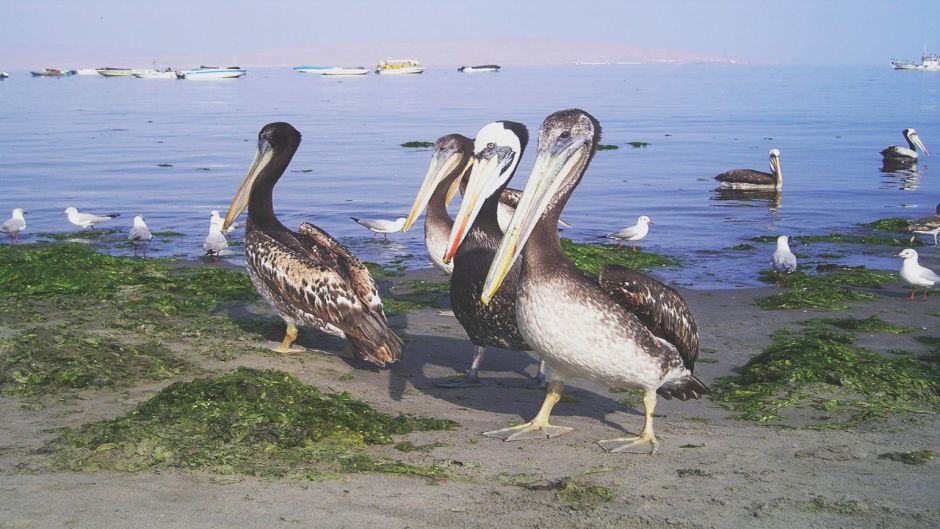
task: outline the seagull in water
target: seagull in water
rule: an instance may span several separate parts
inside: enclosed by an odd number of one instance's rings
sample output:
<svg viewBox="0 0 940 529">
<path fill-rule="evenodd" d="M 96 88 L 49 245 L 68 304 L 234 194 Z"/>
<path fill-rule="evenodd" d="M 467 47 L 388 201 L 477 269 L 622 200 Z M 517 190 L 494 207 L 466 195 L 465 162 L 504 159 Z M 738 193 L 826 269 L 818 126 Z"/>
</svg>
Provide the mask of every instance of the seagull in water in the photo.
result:
<svg viewBox="0 0 940 529">
<path fill-rule="evenodd" d="M 918 253 L 912 249 L 905 249 L 895 256 L 904 260 L 899 274 L 903 280 L 912 286 L 912 291 L 908 301 L 914 301 L 916 288 L 920 286 L 924 288 L 923 295 L 923 301 L 927 301 L 927 291 L 929 286 L 933 286 L 940 283 L 940 277 L 930 269 L 929 269 L 918 264 Z"/>
<path fill-rule="evenodd" d="M 101 222 L 107 221 L 119 216 L 121 214 L 115 213 L 113 214 L 101 215 L 86 213 L 81 213 L 74 207 L 69 207 L 63 212 L 68 215 L 68 220 L 73 224 L 80 227 L 82 229 L 89 228 L 94 229 L 94 225 Z"/>
<path fill-rule="evenodd" d="M 15 208 L 12 212 L 12 216 L 0 225 L 0 232 L 7 233 L 12 237 L 14 241 L 18 241 L 18 234 L 26 228 L 25 216 L 26 212 L 21 208 Z"/>
<path fill-rule="evenodd" d="M 636 242 L 647 236 L 649 229 L 649 225 L 654 224 L 652 220 L 647 215 L 639 216 L 635 225 L 625 228 L 617 232 L 609 234 L 605 237 L 618 240 L 618 248 L 622 247 L 624 241 L 632 241 L 634 251 L 637 251 Z"/>
<path fill-rule="evenodd" d="M 399 218 L 394 221 L 392 221 L 381 219 L 362 219 L 354 217 L 349 218 L 373 232 L 373 239 L 376 233 L 382 233 L 387 240 L 387 234 L 392 233 L 400 232 L 406 222 L 406 218 Z"/>
<path fill-rule="evenodd" d="M 220 230 L 226 236 L 230 236 L 238 226 L 238 224 L 234 222 L 226 230 L 221 230 L 221 227 L 223 223 L 223 220 L 220 215 L 218 210 L 211 210 L 210 224 L 216 224 L 220 226 Z"/>
<path fill-rule="evenodd" d="M 789 274 L 795 272 L 797 268 L 797 261 L 796 257 L 789 248 L 787 236 L 779 236 L 777 239 L 777 247 L 773 254 L 771 262 L 774 271 L 778 273 L 785 273 Z"/>
<path fill-rule="evenodd" d="M 144 257 L 146 257 L 146 253 L 153 235 L 145 222 L 143 216 L 138 215 L 134 217 L 133 224 L 128 235 L 128 239 L 134 248 L 134 253 L 136 258 L 141 250 Z"/>
<path fill-rule="evenodd" d="M 213 222 L 212 216 L 210 218 L 209 232 L 203 243 L 203 248 L 205 251 L 205 255 L 212 256 L 214 257 L 219 255 L 227 248 L 228 244 L 225 236 L 222 231 L 222 223 Z"/>
</svg>

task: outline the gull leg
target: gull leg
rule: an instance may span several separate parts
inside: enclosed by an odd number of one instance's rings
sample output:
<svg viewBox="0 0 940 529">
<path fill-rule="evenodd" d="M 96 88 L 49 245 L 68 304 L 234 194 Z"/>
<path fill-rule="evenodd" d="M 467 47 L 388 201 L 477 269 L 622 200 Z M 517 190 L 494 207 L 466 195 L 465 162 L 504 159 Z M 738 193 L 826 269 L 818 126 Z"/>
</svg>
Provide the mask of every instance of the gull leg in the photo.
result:
<svg viewBox="0 0 940 529">
<path fill-rule="evenodd" d="M 643 428 L 639 436 L 596 441 L 598 444 L 608 452 L 623 452 L 638 445 L 649 443 L 651 446 L 650 455 L 655 454 L 658 448 L 658 442 L 654 434 L 652 418 L 656 403 L 657 397 L 655 389 L 646 389 L 643 401 L 645 410 L 645 420 Z"/>
<path fill-rule="evenodd" d="M 481 387 L 487 385 L 479 380 L 478 372 L 484 356 L 485 346 L 475 346 L 474 354 L 470 369 L 465 378 L 456 382 L 434 382 L 435 386 L 449 388 Z"/>
<path fill-rule="evenodd" d="M 273 351 L 281 353 L 288 353 L 292 352 L 291 345 L 296 340 L 298 333 L 297 327 L 292 323 L 288 321 L 284 339 L 279 346 L 272 349 Z"/>
<path fill-rule="evenodd" d="M 554 406 L 560 399 L 564 386 L 564 382 L 558 381 L 553 381 L 548 384 L 545 398 L 539 412 L 533 420 L 525 424 L 519 426 L 484 432 L 483 435 L 509 441 L 552 438 L 574 430 L 574 428 L 553 425 L 549 423 L 550 414 Z"/>
<path fill-rule="evenodd" d="M 914 286 L 913 285 L 912 290 L 910 297 L 907 298 L 908 301 L 913 301 L 915 300 L 915 296 L 916 286 Z"/>
<path fill-rule="evenodd" d="M 927 301 L 928 293 L 928 287 L 925 286 L 924 288 L 923 297 L 923 301 L 925 302 Z"/>
</svg>

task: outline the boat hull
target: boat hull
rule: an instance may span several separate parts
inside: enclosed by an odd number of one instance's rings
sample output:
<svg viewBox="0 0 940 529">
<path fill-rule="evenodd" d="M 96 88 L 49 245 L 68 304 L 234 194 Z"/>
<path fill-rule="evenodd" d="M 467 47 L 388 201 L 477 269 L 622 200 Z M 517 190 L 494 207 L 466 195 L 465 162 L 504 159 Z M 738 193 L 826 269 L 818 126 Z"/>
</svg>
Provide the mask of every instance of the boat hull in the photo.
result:
<svg viewBox="0 0 940 529">
<path fill-rule="evenodd" d="M 102 76 L 109 77 L 133 77 L 133 69 L 115 68 L 102 68 L 97 70 L 97 73 Z"/>
<path fill-rule="evenodd" d="M 368 74 L 369 70 L 365 68 L 332 68 L 321 72 L 321 76 L 359 76 Z"/>
<path fill-rule="evenodd" d="M 206 69 L 188 70 L 183 72 L 186 79 L 197 80 L 228 79 L 238 78 L 246 74 L 248 72 L 243 69 L 226 69 Z"/>
</svg>

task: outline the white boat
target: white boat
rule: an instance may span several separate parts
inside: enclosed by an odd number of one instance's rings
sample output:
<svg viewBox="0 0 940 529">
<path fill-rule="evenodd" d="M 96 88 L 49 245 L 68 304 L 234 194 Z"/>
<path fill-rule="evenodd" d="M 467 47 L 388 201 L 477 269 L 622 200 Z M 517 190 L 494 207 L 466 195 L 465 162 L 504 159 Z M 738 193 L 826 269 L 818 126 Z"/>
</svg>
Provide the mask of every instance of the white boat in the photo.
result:
<svg viewBox="0 0 940 529">
<path fill-rule="evenodd" d="M 916 64 L 910 61 L 904 60 L 894 59 L 890 61 L 893 69 L 906 70 L 940 71 L 940 55 L 927 53 L 926 48 L 925 48 L 921 58 L 921 64 Z"/>
<path fill-rule="evenodd" d="M 334 67 L 322 71 L 321 76 L 359 76 L 369 74 L 369 69 L 362 67 L 348 68 L 340 67 Z"/>
<path fill-rule="evenodd" d="M 502 68 L 498 65 L 492 64 L 487 65 L 465 66 L 457 67 L 457 71 L 466 73 L 481 72 L 498 72 Z"/>
<path fill-rule="evenodd" d="M 32 76 L 37 77 L 55 77 L 70 76 L 76 74 L 75 70 L 71 70 L 55 68 L 45 68 L 41 70 L 31 71 Z"/>
<path fill-rule="evenodd" d="M 152 69 L 148 69 L 144 70 L 134 70 L 132 75 L 137 78 L 150 79 L 181 79 L 186 77 L 181 72 L 173 71 L 168 69 L 163 71 Z"/>
<path fill-rule="evenodd" d="M 76 69 L 76 74 L 79 75 L 99 75 L 98 69 L 92 68 L 82 68 L 77 70 Z"/>
<path fill-rule="evenodd" d="M 296 71 L 300 73 L 321 73 L 327 70 L 333 69 L 336 67 L 329 66 L 307 65 L 302 65 L 292 68 Z"/>
<path fill-rule="evenodd" d="M 206 66 L 202 66 L 197 69 L 182 71 L 186 79 L 200 80 L 205 79 L 216 79 L 237 78 L 246 74 L 248 70 L 235 66 L 225 68 Z"/>
<path fill-rule="evenodd" d="M 422 74 L 427 68 L 422 66 L 419 61 L 411 59 L 397 60 L 389 59 L 379 63 L 376 68 L 376 73 L 386 75 Z"/>
<path fill-rule="evenodd" d="M 96 70 L 99 75 L 107 77 L 132 77 L 133 70 L 129 68 L 115 68 L 107 67 L 105 68 L 100 68 Z"/>
<path fill-rule="evenodd" d="M 0 79 L 5 79 L 9 77 L 9 74 L 6 72 L 0 71 Z"/>
</svg>

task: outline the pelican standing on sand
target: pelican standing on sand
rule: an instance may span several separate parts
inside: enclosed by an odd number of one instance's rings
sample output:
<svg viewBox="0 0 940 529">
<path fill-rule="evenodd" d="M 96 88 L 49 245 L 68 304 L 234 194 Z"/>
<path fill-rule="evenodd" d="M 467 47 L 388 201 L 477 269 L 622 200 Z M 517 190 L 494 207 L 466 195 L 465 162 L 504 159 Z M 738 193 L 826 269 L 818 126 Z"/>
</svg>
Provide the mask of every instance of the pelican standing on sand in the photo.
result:
<svg viewBox="0 0 940 529">
<path fill-rule="evenodd" d="M 518 276 L 516 309 L 520 334 L 548 364 L 548 389 L 543 405 L 534 419 L 524 425 L 492 431 L 484 435 L 510 440 L 553 437 L 573 429 L 550 424 L 550 412 L 560 399 L 566 377 L 583 378 L 612 387 L 638 387 L 644 389 L 645 424 L 640 436 L 598 441 L 605 450 L 619 452 L 649 442 L 654 453 L 658 445 L 653 429 L 652 417 L 658 393 L 667 398 L 698 398 L 710 390 L 691 373 L 698 353 L 697 327 L 687 306 L 676 291 L 644 275 L 618 266 L 608 264 L 597 279 L 577 268 L 562 252 L 556 226 L 559 215 L 592 159 L 600 137 L 600 124 L 589 114 L 576 108 L 555 113 L 547 117 L 540 128 L 537 159 L 514 217 L 490 267 L 481 298 L 487 304 L 501 293 L 501 285 L 521 255 L 521 269 Z"/>
<path fill-rule="evenodd" d="M 514 288 L 506 288 L 484 306 L 480 299 L 486 274 L 503 234 L 497 222 L 497 212 L 501 194 L 512 177 L 528 141 L 528 133 L 523 124 L 507 121 L 498 121 L 486 125 L 478 133 L 474 142 L 474 159 L 464 196 L 452 227 L 443 261 L 447 263 L 453 261 L 454 267 L 450 282 L 450 298 L 453 312 L 476 348 L 467 378 L 451 386 L 480 386 L 478 373 L 486 345 L 515 350 L 531 349 L 520 335 L 515 314 L 516 295 Z M 518 274 L 518 266 L 508 274 L 507 281 L 512 287 Z"/>
<path fill-rule="evenodd" d="M 795 272 L 797 268 L 797 261 L 796 257 L 789 248 L 787 236 L 778 236 L 776 244 L 776 248 L 772 256 L 771 263 L 774 271 L 778 273 L 785 273 L 789 274 Z"/>
<path fill-rule="evenodd" d="M 927 293 L 928 287 L 940 284 L 940 277 L 930 269 L 922 266 L 918 263 L 918 253 L 912 249 L 905 249 L 895 256 L 903 260 L 900 275 L 903 280 L 912 286 L 911 294 L 908 300 L 915 301 L 915 291 L 918 286 L 923 287 L 923 301 L 927 301 Z"/>
<path fill-rule="evenodd" d="M 81 213 L 74 207 L 68 207 L 64 212 L 67 216 L 69 221 L 82 229 L 89 228 L 94 229 L 94 225 L 114 218 L 120 216 L 118 213 L 103 215 L 85 213 Z"/>
<path fill-rule="evenodd" d="M 924 217 L 912 222 L 905 230 L 912 233 L 910 241 L 913 243 L 917 234 L 928 235 L 932 236 L 936 247 L 938 244 L 938 232 L 940 232 L 940 202 L 936 207 L 935 214 L 930 216 Z"/>
<path fill-rule="evenodd" d="M 265 125 L 259 133 L 258 148 L 247 174 L 232 202 L 223 223 L 222 230 L 227 229 L 244 209 L 248 208 L 244 244 L 248 273 L 259 293 L 273 304 L 287 325 L 286 335 L 275 351 L 287 353 L 297 336 L 297 325 L 307 324 L 329 334 L 345 338 L 351 351 L 356 357 L 380 366 L 400 360 L 402 353 L 402 342 L 389 328 L 375 283 L 365 266 L 343 246 L 324 231 L 308 223 L 301 224 L 297 232 L 291 231 L 280 222 L 274 212 L 272 199 L 273 189 L 289 164 L 301 141 L 301 134 L 288 123 L 279 122 Z"/>
<path fill-rule="evenodd" d="M 918 134 L 913 128 L 907 128 L 902 131 L 903 135 L 908 144 L 908 148 L 895 145 L 889 146 L 881 151 L 883 158 L 883 165 L 886 167 L 907 167 L 918 163 L 918 156 L 917 149 L 920 149 L 925 155 L 929 155 L 929 152 L 923 143 Z"/>
<path fill-rule="evenodd" d="M 0 232 L 6 233 L 12 237 L 14 241 L 19 241 L 18 237 L 19 233 L 26 229 L 26 225 L 25 216 L 26 212 L 21 208 L 13 208 L 11 217 L 0 224 Z"/>
<path fill-rule="evenodd" d="M 152 235 L 151 231 L 147 225 L 143 216 L 138 215 L 134 217 L 133 224 L 128 234 L 128 240 L 133 245 L 135 257 L 142 251 L 144 257 L 146 257 L 146 252 L 152 239 Z"/>
<path fill-rule="evenodd" d="M 780 151 L 772 148 L 769 152 L 769 161 L 772 173 L 750 169 L 734 169 L 718 175 L 714 178 L 719 181 L 719 187 L 727 189 L 760 190 L 773 190 L 778 191 L 782 190 L 783 176 L 780 163 Z"/>
<path fill-rule="evenodd" d="M 649 231 L 649 225 L 654 224 L 650 217 L 644 215 L 637 218 L 637 224 L 625 228 L 619 231 L 607 235 L 606 237 L 618 240 L 618 248 L 622 247 L 624 241 L 629 241 L 633 242 L 633 250 L 637 252 L 637 247 L 636 243 L 647 235 Z"/>
</svg>

